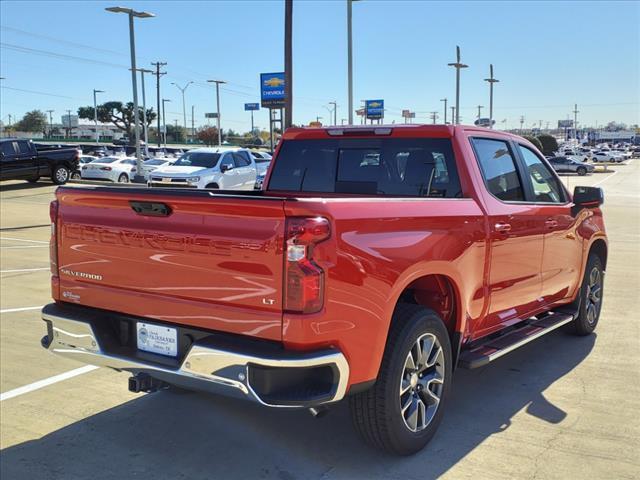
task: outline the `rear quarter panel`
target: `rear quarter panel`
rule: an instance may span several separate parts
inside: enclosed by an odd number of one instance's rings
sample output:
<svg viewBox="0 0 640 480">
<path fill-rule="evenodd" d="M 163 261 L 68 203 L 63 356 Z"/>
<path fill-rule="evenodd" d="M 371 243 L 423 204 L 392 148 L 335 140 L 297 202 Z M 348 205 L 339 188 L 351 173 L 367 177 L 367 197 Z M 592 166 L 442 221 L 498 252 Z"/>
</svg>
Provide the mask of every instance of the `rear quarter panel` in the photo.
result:
<svg viewBox="0 0 640 480">
<path fill-rule="evenodd" d="M 309 348 L 316 346 L 336 345 L 345 353 L 351 368 L 350 384 L 367 381 L 376 377 L 383 353 L 393 311 L 403 289 L 414 280 L 428 274 L 447 275 L 456 286 L 458 297 L 456 330 L 463 331 L 468 320 L 481 315 L 486 300 L 483 285 L 486 249 L 485 219 L 481 210 L 473 199 L 357 199 L 352 197 L 347 199 L 307 199 L 285 203 L 286 216 L 323 216 L 331 220 L 332 237 L 316 246 L 313 258 L 326 272 L 324 309 L 315 315 L 294 315 L 285 313 L 283 321 L 283 340 L 287 348 Z"/>
</svg>

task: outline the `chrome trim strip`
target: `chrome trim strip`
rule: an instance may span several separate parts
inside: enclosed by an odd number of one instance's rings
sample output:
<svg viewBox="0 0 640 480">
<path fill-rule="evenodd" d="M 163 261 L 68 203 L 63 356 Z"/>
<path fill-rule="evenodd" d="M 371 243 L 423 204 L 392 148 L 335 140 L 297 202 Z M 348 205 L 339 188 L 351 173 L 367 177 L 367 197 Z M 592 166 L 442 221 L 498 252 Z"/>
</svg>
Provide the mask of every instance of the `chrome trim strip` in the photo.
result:
<svg viewBox="0 0 640 480">
<path fill-rule="evenodd" d="M 331 403 L 341 400 L 346 392 L 349 375 L 349 366 L 343 354 L 337 350 L 323 350 L 310 357 L 308 353 L 302 352 L 300 357 L 283 358 L 253 355 L 196 344 L 192 346 L 178 370 L 133 359 L 120 357 L 104 352 L 100 347 L 98 339 L 91 325 L 83 320 L 42 312 L 42 318 L 51 323 L 53 336 L 49 341 L 48 350 L 56 354 L 88 364 L 133 372 L 146 372 L 152 375 L 157 374 L 179 384 L 198 383 L 204 386 L 212 384 L 225 387 L 220 393 L 235 393 L 266 406 L 275 407 L 304 407 L 308 405 L 291 405 L 271 404 L 261 398 L 251 386 L 249 380 L 249 365 L 289 368 L 334 365 L 338 373 L 338 382 L 332 397 L 320 403 Z"/>
</svg>

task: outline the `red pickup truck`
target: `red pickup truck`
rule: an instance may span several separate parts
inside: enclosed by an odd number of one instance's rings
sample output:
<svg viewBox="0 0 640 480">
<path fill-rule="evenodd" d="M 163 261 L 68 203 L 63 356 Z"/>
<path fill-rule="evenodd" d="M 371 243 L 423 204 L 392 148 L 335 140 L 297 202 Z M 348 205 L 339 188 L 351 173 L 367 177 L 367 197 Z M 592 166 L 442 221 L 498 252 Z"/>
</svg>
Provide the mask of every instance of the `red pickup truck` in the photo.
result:
<svg viewBox="0 0 640 480">
<path fill-rule="evenodd" d="M 542 155 L 524 138 L 483 128 L 459 126 L 407 125 L 289 129 L 284 135 L 261 191 L 239 192 L 186 188 L 149 189 L 137 187 L 60 187 L 51 206 L 52 303 L 42 310 L 48 331 L 41 344 L 52 352 L 87 363 L 132 372 L 128 387 L 133 391 L 152 391 L 171 386 L 224 393 L 274 407 L 306 407 L 316 415 L 335 402 L 348 398 L 355 427 L 369 444 L 401 455 L 419 451 L 433 436 L 448 402 L 455 368 L 477 368 L 559 327 L 582 336 L 591 333 L 598 322 L 608 250 L 601 209 L 603 194 L 600 188 L 577 187 L 572 197 Z"/>
</svg>

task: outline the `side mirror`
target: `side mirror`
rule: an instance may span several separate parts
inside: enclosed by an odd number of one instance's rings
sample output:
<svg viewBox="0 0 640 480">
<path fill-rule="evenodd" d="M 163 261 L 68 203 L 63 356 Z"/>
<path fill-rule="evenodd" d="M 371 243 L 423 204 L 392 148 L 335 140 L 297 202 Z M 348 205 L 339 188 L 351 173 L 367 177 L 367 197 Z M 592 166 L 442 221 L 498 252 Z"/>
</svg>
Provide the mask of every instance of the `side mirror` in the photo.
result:
<svg viewBox="0 0 640 480">
<path fill-rule="evenodd" d="M 573 201 L 574 205 L 572 209 L 572 213 L 575 217 L 580 210 L 587 208 L 596 208 L 604 203 L 604 193 L 602 189 L 598 187 L 592 187 L 578 186 L 574 188 Z"/>
<path fill-rule="evenodd" d="M 222 164 L 220 167 L 221 174 L 222 173 L 224 173 L 232 169 L 232 166 L 228 164 Z"/>
</svg>

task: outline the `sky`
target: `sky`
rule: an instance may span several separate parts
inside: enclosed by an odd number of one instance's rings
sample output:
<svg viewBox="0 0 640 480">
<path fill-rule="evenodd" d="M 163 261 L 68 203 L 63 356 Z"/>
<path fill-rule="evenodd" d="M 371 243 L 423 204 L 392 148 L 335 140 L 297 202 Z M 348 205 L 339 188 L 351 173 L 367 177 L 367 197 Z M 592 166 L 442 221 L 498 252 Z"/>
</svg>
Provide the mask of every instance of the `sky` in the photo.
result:
<svg viewBox="0 0 640 480">
<path fill-rule="evenodd" d="M 482 117 L 488 116 L 489 91 L 487 81 L 491 62 L 495 67 L 494 116 L 499 128 L 518 128 L 523 115 L 525 128 L 573 117 L 574 104 L 578 104 L 578 123 L 598 127 L 611 121 L 640 124 L 640 1 L 448 2 L 364 0 L 353 3 L 354 108 L 364 99 L 385 99 L 385 123 L 402 122 L 401 111 L 406 108 L 416 112 L 416 122 L 431 123 L 430 112 L 438 111 L 438 122 L 443 122 L 443 97 L 452 105 L 455 94 L 455 70 L 446 64 L 455 61 L 455 47 L 459 44 L 467 69 L 462 70 L 460 111 L 463 123 L 473 123 L 482 104 Z M 176 86 L 193 81 L 184 93 L 189 128 L 193 104 L 195 126 L 206 124 L 205 112 L 215 112 L 215 89 L 206 79 L 221 79 L 229 82 L 221 88 L 221 127 L 243 132 L 250 129 L 250 113 L 244 111 L 244 102 L 259 102 L 259 73 L 284 70 L 284 1 L 88 1 L 1 1 L 0 6 L 0 77 L 0 117 L 4 123 L 34 109 L 54 110 L 54 123 L 70 109 L 93 104 L 92 89 L 104 90 L 97 101 L 132 101 L 128 24 L 126 15 L 106 12 L 104 7 L 120 5 L 155 13 L 155 18 L 135 20 L 137 67 L 152 68 L 151 62 L 167 62 L 161 82 L 161 96 L 167 99 L 167 122 L 183 122 L 181 93 Z M 345 0 L 310 1 L 294 0 L 293 37 L 293 121 L 304 125 L 320 116 L 325 125 L 329 119 L 328 102 L 338 102 L 337 121 L 347 117 L 347 37 Z M 147 105 L 156 104 L 155 77 L 148 75 L 146 81 Z M 268 110 L 262 109 L 255 114 L 256 127 L 268 128 Z"/>
</svg>

